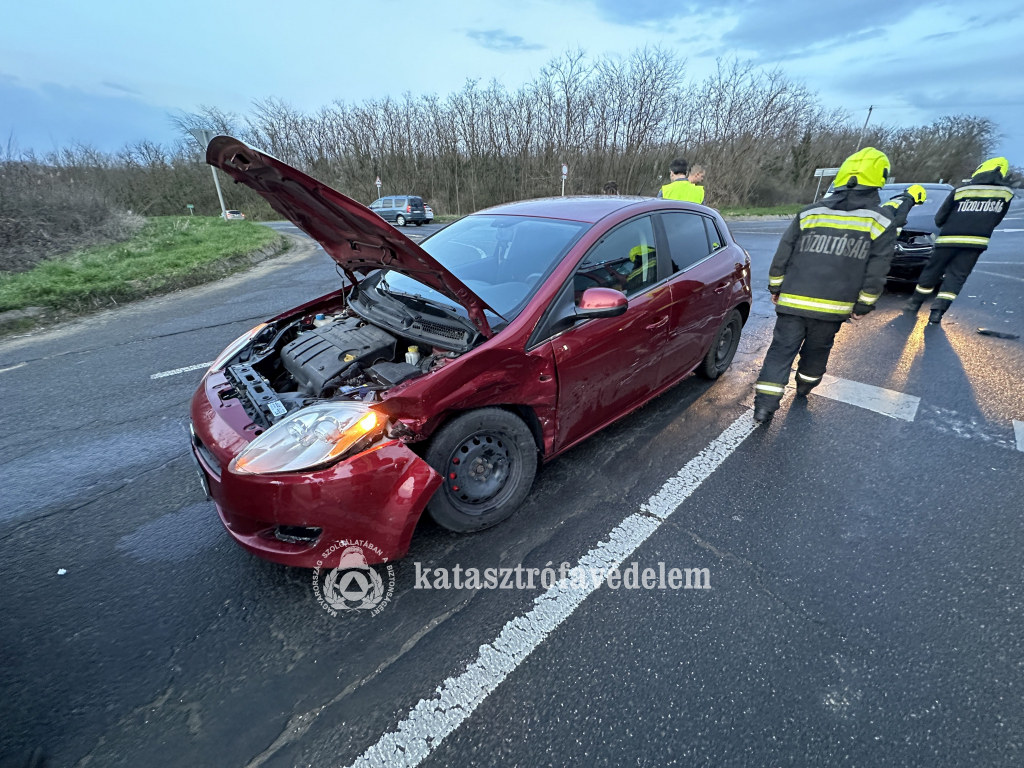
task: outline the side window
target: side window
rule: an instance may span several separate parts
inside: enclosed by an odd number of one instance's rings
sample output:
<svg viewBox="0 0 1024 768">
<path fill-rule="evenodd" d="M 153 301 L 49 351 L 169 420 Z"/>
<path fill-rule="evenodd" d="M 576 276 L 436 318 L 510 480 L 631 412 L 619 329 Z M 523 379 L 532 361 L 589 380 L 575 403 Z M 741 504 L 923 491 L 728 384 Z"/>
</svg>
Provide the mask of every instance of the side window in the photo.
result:
<svg viewBox="0 0 1024 768">
<path fill-rule="evenodd" d="M 395 207 L 404 209 L 407 205 L 405 198 L 398 198 L 400 199 L 395 199 L 394 204 L 395 202 Z"/>
<path fill-rule="evenodd" d="M 724 241 L 714 220 L 704 216 L 704 221 L 706 226 L 708 239 L 710 243 L 712 252 L 724 247 Z"/>
<path fill-rule="evenodd" d="M 676 212 L 666 212 L 661 214 L 672 258 L 672 272 L 675 273 L 686 269 L 707 257 L 711 251 L 708 242 L 708 237 L 704 222 L 705 217 L 695 214 Z"/>
<path fill-rule="evenodd" d="M 584 290 L 593 287 L 606 287 L 621 291 L 628 296 L 636 295 L 657 282 L 657 259 L 655 239 L 650 216 L 646 216 L 621 225 L 610 232 L 592 248 L 579 267 L 574 278 L 575 301 L 579 301 Z"/>
<path fill-rule="evenodd" d="M 393 208 L 393 199 L 383 199 L 381 207 L 384 208 Z"/>
</svg>

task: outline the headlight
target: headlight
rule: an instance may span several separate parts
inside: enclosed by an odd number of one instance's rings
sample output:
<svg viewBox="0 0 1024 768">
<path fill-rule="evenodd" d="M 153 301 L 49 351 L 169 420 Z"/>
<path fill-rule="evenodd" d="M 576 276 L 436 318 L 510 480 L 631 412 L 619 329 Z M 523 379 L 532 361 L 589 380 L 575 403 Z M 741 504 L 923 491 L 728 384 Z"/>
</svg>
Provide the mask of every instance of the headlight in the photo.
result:
<svg viewBox="0 0 1024 768">
<path fill-rule="evenodd" d="M 216 359 L 208 370 L 208 373 L 216 372 L 221 370 L 229 359 L 239 352 L 268 325 L 266 323 L 262 323 L 241 336 L 226 347 Z"/>
<path fill-rule="evenodd" d="M 348 453 L 365 446 L 382 432 L 387 419 L 364 404 L 348 402 L 335 402 L 306 407 L 290 414 L 252 441 L 234 460 L 232 468 L 235 472 L 253 474 L 292 472 L 320 467 L 342 458 Z"/>
</svg>

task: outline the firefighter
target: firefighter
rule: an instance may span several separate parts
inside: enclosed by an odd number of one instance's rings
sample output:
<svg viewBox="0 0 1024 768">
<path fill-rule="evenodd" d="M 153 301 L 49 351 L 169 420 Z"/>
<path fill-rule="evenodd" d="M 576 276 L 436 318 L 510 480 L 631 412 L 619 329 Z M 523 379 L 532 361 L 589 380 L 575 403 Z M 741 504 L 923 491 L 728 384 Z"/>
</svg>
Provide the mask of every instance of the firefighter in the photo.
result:
<svg viewBox="0 0 1024 768">
<path fill-rule="evenodd" d="M 888 207 L 893 209 L 894 222 L 897 236 L 905 225 L 910 211 L 916 205 L 923 204 L 927 198 L 926 188 L 918 184 L 914 184 L 885 203 L 883 203 L 883 207 Z"/>
<path fill-rule="evenodd" d="M 1005 216 L 1014 192 L 1004 181 L 1008 171 L 1008 160 L 1002 156 L 984 161 L 974 173 L 970 183 L 950 193 L 936 214 L 935 221 L 940 228 L 933 253 L 920 276 L 914 293 L 904 310 L 916 314 L 925 300 L 937 286 L 938 292 L 931 306 L 929 324 L 937 324 L 957 296 L 980 256 L 987 248 L 992 232 Z"/>
<path fill-rule="evenodd" d="M 690 167 L 687 159 L 679 158 L 670 163 L 670 183 L 663 186 L 659 192 L 658 197 L 695 203 L 702 204 L 704 200 L 704 188 L 691 182 L 688 177 Z M 703 179 L 703 171 L 699 178 Z"/>
<path fill-rule="evenodd" d="M 870 146 L 847 158 L 839 169 L 833 194 L 802 209 L 783 235 L 769 271 L 769 290 L 778 313 L 773 338 L 755 387 L 755 421 L 766 422 L 779 407 L 795 357 L 801 355 L 797 373 L 797 396 L 804 397 L 822 380 L 835 336 L 844 322 L 853 315 L 854 321 L 872 311 L 883 289 L 895 246 L 896 231 L 895 216 L 898 206 L 881 206 L 879 191 L 889 177 L 890 165 L 887 155 Z"/>
</svg>

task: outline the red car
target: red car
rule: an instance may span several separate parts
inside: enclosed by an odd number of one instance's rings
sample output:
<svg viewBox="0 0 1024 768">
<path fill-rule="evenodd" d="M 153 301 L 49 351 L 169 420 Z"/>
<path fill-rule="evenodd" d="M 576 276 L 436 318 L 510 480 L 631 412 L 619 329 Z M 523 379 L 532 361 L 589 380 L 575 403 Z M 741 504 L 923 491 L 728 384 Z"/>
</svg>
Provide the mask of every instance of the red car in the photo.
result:
<svg viewBox="0 0 1024 768">
<path fill-rule="evenodd" d="M 714 209 L 670 200 L 610 196 L 553 198 L 506 204 L 470 215 L 416 244 L 359 203 L 235 139 L 220 136 L 208 146 L 207 161 L 260 193 L 275 209 L 319 242 L 347 277 L 346 286 L 257 326 L 226 348 L 205 376 L 192 401 L 193 448 L 203 480 L 229 533 L 244 549 L 278 563 L 313 568 L 332 541 L 369 541 L 380 562 L 403 557 L 424 508 L 442 527 L 461 532 L 483 529 L 509 517 L 529 493 L 539 462 L 549 460 L 660 394 L 694 371 L 714 379 L 731 364 L 751 303 L 749 260 Z"/>
</svg>

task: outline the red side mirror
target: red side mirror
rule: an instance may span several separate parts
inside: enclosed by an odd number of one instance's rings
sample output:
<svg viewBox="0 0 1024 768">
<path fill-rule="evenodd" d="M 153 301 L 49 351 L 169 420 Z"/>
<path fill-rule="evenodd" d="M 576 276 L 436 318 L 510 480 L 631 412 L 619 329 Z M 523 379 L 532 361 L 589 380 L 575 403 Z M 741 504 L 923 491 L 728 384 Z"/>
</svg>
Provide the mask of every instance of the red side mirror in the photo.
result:
<svg viewBox="0 0 1024 768">
<path fill-rule="evenodd" d="M 623 293 L 609 288 L 595 287 L 584 290 L 576 311 L 576 319 L 611 317 L 622 315 L 628 310 L 628 300 Z"/>
</svg>

